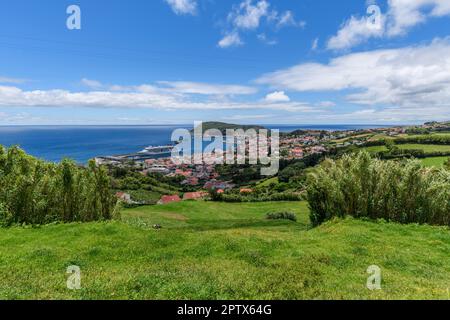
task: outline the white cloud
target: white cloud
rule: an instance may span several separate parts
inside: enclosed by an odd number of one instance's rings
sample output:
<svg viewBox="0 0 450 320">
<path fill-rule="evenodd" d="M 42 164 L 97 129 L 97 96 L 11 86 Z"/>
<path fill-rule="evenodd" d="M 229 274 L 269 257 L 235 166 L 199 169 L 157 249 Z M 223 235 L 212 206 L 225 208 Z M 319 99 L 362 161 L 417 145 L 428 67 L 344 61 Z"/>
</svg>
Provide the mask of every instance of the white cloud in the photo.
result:
<svg viewBox="0 0 450 320">
<path fill-rule="evenodd" d="M 221 119 L 225 120 L 229 120 L 233 121 L 238 120 L 236 121 L 243 120 L 255 120 L 266 119 L 274 117 L 274 115 L 272 114 L 256 114 L 254 115 L 236 115 L 224 117 Z"/>
<path fill-rule="evenodd" d="M 330 38 L 327 44 L 327 49 L 337 50 L 350 48 L 363 42 L 367 39 L 371 37 L 379 37 L 383 36 L 384 32 L 384 19 L 385 18 L 381 17 L 381 23 L 380 27 L 368 27 L 368 22 L 366 17 L 360 18 L 352 17 L 342 25 L 336 36 Z"/>
<path fill-rule="evenodd" d="M 237 6 L 235 6 L 230 14 L 229 13 L 228 19 L 232 22 L 235 27 L 242 29 L 255 29 L 259 27 L 261 18 L 267 16 L 270 4 L 266 0 L 257 1 L 254 5 L 252 0 L 245 0 Z"/>
<path fill-rule="evenodd" d="M 431 17 L 441 17 L 450 15 L 450 1 L 446 0 L 388 0 L 388 9 L 385 14 L 381 14 L 377 29 L 368 17 L 373 16 L 372 12 L 369 16 L 358 18 L 353 16 L 343 24 L 337 34 L 329 39 L 327 47 L 333 50 L 347 49 L 360 44 L 371 38 L 378 37 L 392 37 L 404 35 L 413 27 L 419 24 L 424 23 Z M 372 5 L 372 2 L 367 3 Z"/>
<path fill-rule="evenodd" d="M 7 83 L 20 84 L 26 82 L 26 80 L 24 79 L 20 79 L 16 78 L 6 77 L 0 76 L 0 83 Z"/>
<path fill-rule="evenodd" d="M 263 18 L 264 18 L 270 23 L 274 23 L 279 28 L 287 26 L 303 27 L 307 24 L 303 21 L 296 21 L 293 14 L 290 10 L 280 13 L 276 10 L 270 8 L 270 3 L 265 0 L 244 0 L 238 5 L 233 6 L 232 10 L 228 15 L 228 21 L 237 29 L 245 29 L 250 30 L 257 29 L 260 25 Z"/>
<path fill-rule="evenodd" d="M 219 41 L 218 46 L 222 48 L 226 48 L 230 47 L 243 45 L 244 43 L 237 32 L 234 32 L 227 34 Z"/>
<path fill-rule="evenodd" d="M 315 38 L 313 41 L 311 48 L 313 51 L 318 49 L 319 43 L 319 38 Z"/>
<path fill-rule="evenodd" d="M 103 84 L 100 82 L 96 80 L 92 80 L 85 78 L 84 77 L 81 81 L 82 84 L 90 88 L 94 89 L 98 89 L 103 87 Z"/>
<path fill-rule="evenodd" d="M 176 81 L 172 82 L 168 81 L 160 81 L 159 83 L 173 89 L 174 92 L 181 93 L 193 94 L 212 95 L 245 95 L 257 93 L 257 89 L 254 87 L 235 85 L 231 85 L 213 84 L 193 82 Z"/>
<path fill-rule="evenodd" d="M 404 34 L 412 27 L 418 24 L 423 23 L 430 17 L 441 17 L 450 14 L 450 4 L 448 0 L 389 0 L 389 9 L 388 14 L 389 20 L 387 33 L 391 36 L 395 36 Z"/>
<path fill-rule="evenodd" d="M 197 1 L 195 0 L 165 0 L 171 7 L 174 12 L 178 15 L 183 15 L 188 14 L 195 15 L 197 10 Z"/>
<path fill-rule="evenodd" d="M 276 101 L 245 102 L 222 100 L 216 100 L 201 99 L 201 95 L 226 95 L 251 94 L 257 91 L 251 87 L 228 85 L 211 85 L 202 83 L 184 82 L 162 82 L 166 87 L 159 87 L 151 85 L 127 86 L 110 86 L 104 89 L 86 92 L 74 92 L 60 89 L 48 90 L 32 90 L 28 91 L 12 86 L 0 86 L 0 107 L 79 107 L 102 108 L 143 108 L 170 111 L 175 110 L 271 110 L 294 112 L 318 112 L 308 104 L 301 102 L 286 102 L 280 103 Z M 109 90 L 114 87 L 115 91 Z"/>
<path fill-rule="evenodd" d="M 290 98 L 286 95 L 284 91 L 276 91 L 266 95 L 265 100 L 269 102 L 289 102 L 290 100 Z"/>
<path fill-rule="evenodd" d="M 267 34 L 262 33 L 257 35 L 258 40 L 259 40 L 264 43 L 271 46 L 274 45 L 276 45 L 278 43 L 277 40 L 273 39 L 269 39 L 266 35 Z"/>
<path fill-rule="evenodd" d="M 293 11 L 286 11 L 278 17 L 277 27 L 280 28 L 286 26 L 302 27 L 302 28 L 306 26 L 306 22 L 304 21 L 296 21 L 292 12 Z"/>
<path fill-rule="evenodd" d="M 263 76 L 256 81 L 260 84 L 267 84 L 279 89 L 301 91 L 348 91 L 346 99 L 351 102 L 364 105 L 383 105 L 401 107 L 418 108 L 424 113 L 433 108 L 450 107 L 450 45 L 450 39 L 438 39 L 427 45 L 415 47 L 408 47 L 399 49 L 381 50 L 350 54 L 333 59 L 327 64 L 310 63 L 297 65 L 288 69 L 274 72 Z"/>
<path fill-rule="evenodd" d="M 280 14 L 276 9 L 271 9 L 270 3 L 266 0 L 245 0 L 237 5 L 233 5 L 231 12 L 228 14 L 227 19 L 232 31 L 228 31 L 226 36 L 219 42 L 219 46 L 223 48 L 235 45 L 242 45 L 243 43 L 240 38 L 239 31 L 243 30 L 247 31 L 251 30 L 255 30 L 259 28 L 264 20 L 266 23 L 274 25 L 278 29 L 289 26 L 299 27 L 303 27 L 307 24 L 303 21 L 296 21 L 293 12 L 288 10 Z M 269 44 L 275 44 L 275 40 L 271 40 Z M 258 35 L 259 40 L 265 40 L 260 38 L 262 34 Z"/>
<path fill-rule="evenodd" d="M 323 107 L 327 108 L 336 106 L 336 103 L 331 101 L 322 101 L 317 104 L 319 107 Z"/>
</svg>

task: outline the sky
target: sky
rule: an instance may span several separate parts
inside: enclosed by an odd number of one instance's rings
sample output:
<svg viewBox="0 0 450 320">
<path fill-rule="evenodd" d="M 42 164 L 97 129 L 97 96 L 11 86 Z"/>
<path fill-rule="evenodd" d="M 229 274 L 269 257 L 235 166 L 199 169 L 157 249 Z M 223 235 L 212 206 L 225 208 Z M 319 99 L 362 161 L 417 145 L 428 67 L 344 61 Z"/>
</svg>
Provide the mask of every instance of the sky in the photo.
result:
<svg viewBox="0 0 450 320">
<path fill-rule="evenodd" d="M 450 120 L 450 0 L 194 0 L 30 0 L 0 0 L 0 125 L 126 125 L 191 124 L 195 121 L 220 121 L 236 123 L 269 124 L 415 124 L 433 120 Z"/>
</svg>

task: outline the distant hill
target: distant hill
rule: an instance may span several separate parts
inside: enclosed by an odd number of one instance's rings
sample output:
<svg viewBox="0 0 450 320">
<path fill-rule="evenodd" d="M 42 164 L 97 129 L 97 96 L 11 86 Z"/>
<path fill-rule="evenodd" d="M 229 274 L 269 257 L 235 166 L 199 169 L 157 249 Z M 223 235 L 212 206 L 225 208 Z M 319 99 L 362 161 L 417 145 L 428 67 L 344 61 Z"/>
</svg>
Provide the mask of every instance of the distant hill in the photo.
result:
<svg viewBox="0 0 450 320">
<path fill-rule="evenodd" d="M 202 125 L 203 129 L 203 133 L 204 132 L 211 129 L 216 129 L 220 130 L 223 134 L 225 134 L 227 129 L 234 129 L 232 130 L 242 129 L 245 131 L 251 129 L 259 130 L 262 129 L 266 129 L 265 127 L 257 125 L 244 125 L 232 124 L 221 122 L 204 122 Z"/>
</svg>

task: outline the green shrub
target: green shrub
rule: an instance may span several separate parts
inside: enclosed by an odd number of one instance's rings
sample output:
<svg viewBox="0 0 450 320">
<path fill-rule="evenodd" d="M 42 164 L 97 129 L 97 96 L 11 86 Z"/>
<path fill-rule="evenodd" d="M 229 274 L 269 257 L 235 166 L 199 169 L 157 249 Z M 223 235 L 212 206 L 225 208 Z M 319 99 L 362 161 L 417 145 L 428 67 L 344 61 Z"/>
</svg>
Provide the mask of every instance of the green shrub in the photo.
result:
<svg viewBox="0 0 450 320">
<path fill-rule="evenodd" d="M 268 213 L 266 216 L 267 219 L 272 220 L 290 220 L 295 222 L 297 221 L 297 217 L 294 213 L 290 212 L 276 212 L 274 213 Z"/>
<path fill-rule="evenodd" d="M 308 178 L 307 198 L 311 211 L 310 215 L 313 225 L 318 225 L 334 217 L 352 216 L 358 218 L 383 219 L 403 223 L 415 223 L 437 225 L 450 225 L 450 171 L 444 169 L 424 168 L 418 160 L 387 161 L 371 158 L 370 154 L 365 151 L 355 155 L 345 155 L 338 161 L 328 160 L 324 161 Z"/>
<path fill-rule="evenodd" d="M 70 160 L 65 160 L 58 164 L 44 162 L 28 155 L 17 147 L 6 149 L 0 146 L 0 224 L 4 225 L 17 224 L 44 224 L 57 221 L 62 222 L 89 221 L 112 219 L 115 214 L 117 200 L 111 189 L 111 182 L 105 168 L 96 166 L 94 162 L 90 162 L 87 168 L 80 167 Z"/>
</svg>

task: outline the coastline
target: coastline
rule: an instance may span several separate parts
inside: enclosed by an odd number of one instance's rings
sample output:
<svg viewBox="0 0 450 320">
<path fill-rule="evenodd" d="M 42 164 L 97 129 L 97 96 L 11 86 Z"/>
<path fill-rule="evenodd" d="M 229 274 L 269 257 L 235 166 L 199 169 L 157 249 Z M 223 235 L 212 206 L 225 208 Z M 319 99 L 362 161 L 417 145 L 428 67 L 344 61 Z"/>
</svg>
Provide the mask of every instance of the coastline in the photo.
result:
<svg viewBox="0 0 450 320">
<path fill-rule="evenodd" d="M 57 162 L 65 158 L 74 159 L 77 163 L 84 164 L 90 159 L 100 156 L 105 156 L 135 153 L 151 145 L 155 146 L 171 144 L 171 134 L 174 129 L 181 128 L 190 129 L 193 125 L 163 125 L 141 125 L 113 126 L 109 125 L 67 126 L 62 125 L 54 126 L 0 126 L 0 145 L 9 146 L 18 145 L 32 155 L 48 161 Z M 279 129 L 283 133 L 301 130 L 341 131 L 387 128 L 396 125 L 275 125 L 265 125 L 269 129 Z"/>
</svg>

